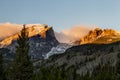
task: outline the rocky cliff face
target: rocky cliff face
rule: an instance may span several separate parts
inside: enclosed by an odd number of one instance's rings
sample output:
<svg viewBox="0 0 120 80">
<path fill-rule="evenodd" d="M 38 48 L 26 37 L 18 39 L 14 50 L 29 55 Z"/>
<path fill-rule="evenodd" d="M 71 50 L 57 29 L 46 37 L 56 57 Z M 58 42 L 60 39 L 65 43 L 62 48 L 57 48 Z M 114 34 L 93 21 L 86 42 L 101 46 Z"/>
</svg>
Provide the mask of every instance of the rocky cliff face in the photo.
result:
<svg viewBox="0 0 120 80">
<path fill-rule="evenodd" d="M 56 39 L 54 35 L 54 32 L 52 28 L 50 28 L 50 29 L 46 31 L 46 35 L 45 36 L 47 37 L 43 38 L 39 35 L 34 36 L 30 38 L 30 47 L 31 45 L 30 49 L 30 53 L 32 56 L 32 58 L 36 59 L 37 57 L 37 59 L 41 58 L 45 58 L 44 57 L 52 48 L 57 46 L 59 43 Z"/>
<path fill-rule="evenodd" d="M 54 32 L 52 28 L 53 27 L 48 27 L 47 25 L 43 25 L 39 26 L 33 25 L 33 26 L 26 28 L 29 33 L 29 37 L 30 49 L 30 54 L 32 59 L 42 59 L 46 53 L 50 51 L 52 47 L 54 47 L 58 45 L 59 43 L 56 39 L 54 33 Z M 7 38 L 6 38 L 0 42 L 0 44 L 2 48 L 6 48 L 10 50 L 12 52 L 10 53 L 15 53 L 17 42 L 16 40 L 18 39 L 18 34 L 21 34 L 19 33 L 15 34 L 14 35 Z"/>
<path fill-rule="evenodd" d="M 89 32 L 87 35 L 80 39 L 80 44 L 94 43 L 99 44 L 100 43 L 101 44 L 105 44 L 112 43 L 118 41 L 120 41 L 120 33 L 114 30 L 110 29 L 103 29 L 105 30 L 98 28 L 95 29 L 90 31 Z"/>
</svg>

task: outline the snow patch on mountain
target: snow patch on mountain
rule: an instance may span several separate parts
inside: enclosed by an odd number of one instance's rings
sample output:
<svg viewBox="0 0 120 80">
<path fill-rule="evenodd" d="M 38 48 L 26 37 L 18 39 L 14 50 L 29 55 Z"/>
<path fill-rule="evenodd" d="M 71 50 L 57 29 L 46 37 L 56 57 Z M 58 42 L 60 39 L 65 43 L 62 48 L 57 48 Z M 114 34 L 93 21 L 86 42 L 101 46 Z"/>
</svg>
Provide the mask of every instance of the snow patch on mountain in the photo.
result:
<svg viewBox="0 0 120 80">
<path fill-rule="evenodd" d="M 73 46 L 68 44 L 62 43 L 58 45 L 56 46 L 58 47 L 53 47 L 50 52 L 49 52 L 45 55 L 43 55 L 45 59 L 47 59 L 51 56 L 55 54 L 61 54 L 65 52 L 68 48 L 72 47 Z"/>
</svg>

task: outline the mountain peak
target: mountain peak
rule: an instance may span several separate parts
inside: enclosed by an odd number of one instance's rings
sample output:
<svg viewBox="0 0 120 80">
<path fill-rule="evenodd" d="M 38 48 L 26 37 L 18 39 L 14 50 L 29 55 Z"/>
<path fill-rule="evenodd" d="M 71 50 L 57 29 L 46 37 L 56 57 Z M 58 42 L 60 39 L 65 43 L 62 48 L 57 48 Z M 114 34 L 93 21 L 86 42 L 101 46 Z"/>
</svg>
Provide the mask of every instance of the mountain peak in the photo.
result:
<svg viewBox="0 0 120 80">
<path fill-rule="evenodd" d="M 110 29 L 105 29 L 95 28 L 94 30 L 90 30 L 88 34 L 82 38 L 81 37 L 80 44 L 94 43 L 100 43 L 105 44 L 115 42 L 120 40 L 120 33 L 114 30 Z"/>
<path fill-rule="evenodd" d="M 47 26 L 48 25 L 42 24 L 44 25 L 32 25 L 29 27 L 28 28 L 28 24 L 26 29 L 29 33 L 29 35 L 27 36 L 31 37 L 36 35 L 40 35 L 42 38 L 46 38 L 46 32 L 50 29 L 52 28 Z M 0 45 L 2 46 L 6 46 L 12 43 L 12 41 L 19 39 L 18 38 L 18 34 L 19 36 L 20 32 L 17 33 L 12 35 L 8 37 L 3 39 L 2 41 L 1 39 Z"/>
</svg>

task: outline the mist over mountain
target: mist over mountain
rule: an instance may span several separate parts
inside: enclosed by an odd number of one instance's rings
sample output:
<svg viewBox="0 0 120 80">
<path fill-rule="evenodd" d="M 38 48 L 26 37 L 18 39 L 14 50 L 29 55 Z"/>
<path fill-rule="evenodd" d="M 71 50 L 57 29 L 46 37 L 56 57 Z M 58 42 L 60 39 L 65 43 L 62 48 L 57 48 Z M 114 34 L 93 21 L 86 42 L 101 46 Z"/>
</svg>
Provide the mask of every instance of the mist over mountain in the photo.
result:
<svg viewBox="0 0 120 80">
<path fill-rule="evenodd" d="M 62 30 L 60 33 L 55 31 L 55 36 L 57 40 L 61 43 L 69 43 L 69 44 L 80 39 L 80 38 L 84 36 L 91 30 L 95 28 L 96 27 L 90 26 L 73 26 L 72 28 L 68 29 Z M 9 36 L 11 36 L 16 33 L 20 32 L 20 31 L 22 28 L 22 24 L 18 24 L 6 23 L 0 23 L 0 39 L 3 39 Z M 26 24 L 27 27 L 36 26 L 41 26 L 41 24 Z"/>
<path fill-rule="evenodd" d="M 88 40 L 87 42 L 88 35 L 90 40 L 91 37 L 91 40 L 96 40 L 94 39 L 93 38 L 93 37 L 97 39 L 97 38 L 101 36 L 99 34 L 98 36 L 94 33 L 96 32 L 97 34 L 97 30 L 96 28 L 100 29 L 99 27 L 95 26 L 78 25 L 76 26 L 74 26 L 69 29 L 61 30 L 63 31 L 59 32 L 54 31 L 56 39 L 61 43 L 74 44 L 76 42 L 81 41 L 83 42 L 78 42 L 82 44 L 86 42 L 87 44 Z M 20 30 L 22 29 L 22 24 L 18 24 L 6 23 L 0 23 L 0 40 L 1 40 L 10 36 L 12 36 L 17 33 L 21 31 Z M 26 24 L 26 27 L 37 26 L 39 27 L 43 25 L 41 24 Z M 34 33 L 34 34 L 42 30 L 42 28 L 36 28 L 35 32 Z M 31 35 L 31 30 L 30 32 L 31 36 L 33 33 L 33 31 Z M 96 29 L 96 31 L 92 31 L 94 30 Z"/>
<path fill-rule="evenodd" d="M 78 40 L 84 36 L 88 34 L 87 33 L 91 30 L 95 28 L 93 25 L 93 27 L 91 26 L 73 26 L 72 28 L 63 30 L 59 33 L 57 31 L 55 35 L 58 41 L 62 43 L 66 43 L 70 44 Z"/>
<path fill-rule="evenodd" d="M 44 24 L 26 24 L 26 28 L 29 33 L 30 45 L 30 55 L 32 55 L 32 58 L 37 58 L 37 59 L 45 57 L 46 58 L 50 58 L 48 57 L 55 54 L 59 54 L 63 53 L 69 48 L 76 45 L 86 44 L 93 43 L 105 44 L 106 43 L 111 43 L 115 42 L 120 41 L 120 33 L 117 31 L 110 29 L 101 29 L 95 26 L 91 27 L 92 26 L 75 26 L 70 29 L 68 29 L 64 30 L 59 33 L 54 31 L 53 28 L 48 26 Z M 0 45 L 1 48 L 5 48 L 9 49 L 12 53 L 15 53 L 16 40 L 18 39 L 18 34 L 20 34 L 20 30 L 22 29 L 22 25 L 18 24 L 13 24 L 7 23 L 5 24 L 1 24 L 0 28 L 1 32 L 0 37 L 1 38 Z"/>
<path fill-rule="evenodd" d="M 0 23 L 0 40 L 5 38 L 9 36 L 11 36 L 19 32 L 20 32 L 21 28 L 22 30 L 23 24 L 17 24 L 11 23 L 7 22 L 9 23 Z M 34 25 L 39 26 L 41 26 L 41 24 L 27 24 L 26 27 L 30 27 Z"/>
<path fill-rule="evenodd" d="M 12 35 L 20 31 L 22 27 L 22 25 L 18 24 L 4 23 L 0 23 L 0 40 L 4 38 Z"/>
</svg>

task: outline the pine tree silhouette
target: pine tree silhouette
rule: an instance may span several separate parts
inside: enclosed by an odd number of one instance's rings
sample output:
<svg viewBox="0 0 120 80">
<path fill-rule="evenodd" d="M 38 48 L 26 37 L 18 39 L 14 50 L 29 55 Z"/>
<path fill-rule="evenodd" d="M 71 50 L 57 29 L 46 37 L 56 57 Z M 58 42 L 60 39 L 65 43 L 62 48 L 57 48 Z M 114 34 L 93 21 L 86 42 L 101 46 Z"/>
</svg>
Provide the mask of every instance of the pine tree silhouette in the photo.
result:
<svg viewBox="0 0 120 80">
<path fill-rule="evenodd" d="M 117 79 L 118 80 L 120 79 L 120 50 L 119 53 L 117 55 L 118 59 L 117 57 L 116 69 Z"/>
<path fill-rule="evenodd" d="M 0 80 L 6 80 L 5 77 L 5 75 L 3 65 L 3 57 L 1 53 L 0 54 Z"/>
<path fill-rule="evenodd" d="M 30 48 L 29 43 L 28 33 L 25 27 L 25 25 L 23 25 L 23 28 L 20 35 L 19 36 L 18 34 L 19 38 L 17 41 L 18 45 L 16 47 L 16 55 L 14 63 L 14 68 L 13 66 L 14 72 L 14 80 L 31 80 L 31 79 L 33 75 L 33 66 L 31 60 L 30 62 L 29 51 L 29 46 Z"/>
</svg>

